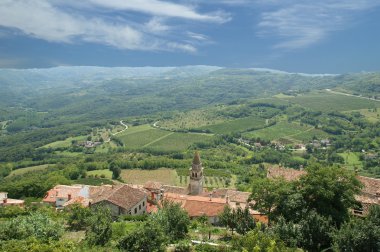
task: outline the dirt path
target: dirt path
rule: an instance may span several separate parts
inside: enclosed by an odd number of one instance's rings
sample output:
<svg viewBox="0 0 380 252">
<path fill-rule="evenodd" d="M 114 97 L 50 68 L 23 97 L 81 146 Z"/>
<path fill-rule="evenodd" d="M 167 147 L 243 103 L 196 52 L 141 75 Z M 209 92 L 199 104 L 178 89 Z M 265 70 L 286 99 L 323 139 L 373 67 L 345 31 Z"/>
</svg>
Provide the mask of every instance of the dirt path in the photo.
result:
<svg viewBox="0 0 380 252">
<path fill-rule="evenodd" d="M 159 138 L 154 140 L 154 141 L 151 142 L 146 144 L 146 145 L 143 146 L 143 148 L 148 146 L 161 140 L 175 133 L 176 132 L 172 132 Z"/>
<path fill-rule="evenodd" d="M 365 97 L 363 96 L 350 94 L 336 91 L 334 91 L 330 89 L 324 89 L 328 92 L 335 94 L 343 95 L 348 96 L 360 98 L 369 100 L 376 101 L 380 102 L 380 100 L 373 98 Z"/>
<path fill-rule="evenodd" d="M 125 127 L 124 129 L 115 133 L 110 132 L 111 135 L 114 136 L 123 132 L 127 130 L 128 128 L 128 126 L 126 124 L 125 125 L 121 119 L 120 124 Z M 111 138 L 109 138 L 109 139 L 104 142 L 106 143 L 110 142 Z"/>
</svg>

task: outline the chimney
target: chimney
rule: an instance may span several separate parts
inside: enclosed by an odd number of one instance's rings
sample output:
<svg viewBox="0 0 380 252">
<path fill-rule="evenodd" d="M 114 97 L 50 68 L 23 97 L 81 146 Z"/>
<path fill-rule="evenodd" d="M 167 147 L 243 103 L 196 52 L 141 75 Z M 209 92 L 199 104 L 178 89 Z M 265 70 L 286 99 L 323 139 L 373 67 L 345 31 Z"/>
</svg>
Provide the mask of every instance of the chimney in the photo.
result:
<svg viewBox="0 0 380 252">
<path fill-rule="evenodd" d="M 4 198 L 3 201 L 4 204 L 8 203 L 7 202 L 7 198 Z"/>
<path fill-rule="evenodd" d="M 209 200 L 212 201 L 212 193 L 209 193 Z"/>
<path fill-rule="evenodd" d="M 72 197 L 71 194 L 68 194 L 68 201 L 70 201 Z"/>
</svg>

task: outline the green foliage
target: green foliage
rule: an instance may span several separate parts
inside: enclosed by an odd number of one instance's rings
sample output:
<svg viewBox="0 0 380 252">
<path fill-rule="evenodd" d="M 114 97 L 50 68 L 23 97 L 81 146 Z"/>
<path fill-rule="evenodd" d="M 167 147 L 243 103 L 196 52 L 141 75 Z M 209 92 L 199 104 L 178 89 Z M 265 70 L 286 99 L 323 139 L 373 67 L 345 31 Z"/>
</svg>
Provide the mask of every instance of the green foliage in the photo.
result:
<svg viewBox="0 0 380 252">
<path fill-rule="evenodd" d="M 3 206 L 1 207 L 0 208 L 0 218 L 13 218 L 21 215 L 25 215 L 28 213 L 26 209 L 18 206 Z"/>
<path fill-rule="evenodd" d="M 295 249 L 291 249 L 286 247 L 282 242 L 275 237 L 271 235 L 267 232 L 263 231 L 259 224 L 257 227 L 249 232 L 243 236 L 239 237 L 235 237 L 232 243 L 232 247 L 237 251 L 252 252 L 257 252 L 255 251 L 261 252 L 270 251 L 277 252 L 292 251 L 296 251 Z"/>
<path fill-rule="evenodd" d="M 169 239 L 172 243 L 173 242 L 183 239 L 187 236 L 188 231 L 188 227 L 190 223 L 190 220 L 187 212 L 183 210 L 179 204 L 169 201 L 163 201 L 162 206 L 156 214 L 150 216 L 150 220 L 152 225 L 156 225 L 161 227 L 164 233 Z"/>
<path fill-rule="evenodd" d="M 9 240 L 16 239 L 20 240 L 25 239 L 29 237 L 34 237 L 39 240 L 46 242 L 50 240 L 58 240 L 62 236 L 63 232 L 63 228 L 62 223 L 57 222 L 51 219 L 46 213 L 37 212 L 33 212 L 26 216 L 19 216 L 3 223 L 0 227 L 0 240 Z"/>
<path fill-rule="evenodd" d="M 67 208 L 66 208 L 68 213 L 67 220 L 67 224 L 71 230 L 79 231 L 80 230 L 84 230 L 88 225 L 89 220 L 88 219 L 91 215 L 92 213 L 90 209 L 86 208 L 79 204 L 74 204 Z"/>
<path fill-rule="evenodd" d="M 120 241 L 118 245 L 119 248 L 124 251 L 130 251 L 153 252 L 162 252 L 166 250 L 166 244 L 167 240 L 161 227 L 149 221 L 136 230 L 128 234 L 123 238 Z"/>
<path fill-rule="evenodd" d="M 307 175 L 301 177 L 299 184 L 300 191 L 307 205 L 307 209 L 315 209 L 317 213 L 327 218 L 331 217 L 333 222 L 338 226 L 349 218 L 349 208 L 356 206 L 357 203 L 354 197 L 356 195 L 360 192 L 361 185 L 354 173 L 335 166 L 328 167 L 314 166 L 308 169 Z"/>
<path fill-rule="evenodd" d="M 89 245 L 97 245 L 104 246 L 108 242 L 112 235 L 112 219 L 110 211 L 108 208 L 99 206 L 94 207 L 92 215 L 88 219 L 88 226 L 86 232 L 86 239 Z"/>
<path fill-rule="evenodd" d="M 334 233 L 334 247 L 335 251 L 361 252 L 362 251 L 379 251 L 380 249 L 380 208 L 379 206 L 373 206 L 370 210 L 368 216 L 364 219 L 359 219 L 353 218 L 349 221 L 343 224 L 341 228 Z"/>
<path fill-rule="evenodd" d="M 249 231 L 255 228 L 256 224 L 255 225 L 255 221 L 252 216 L 251 216 L 248 208 L 243 209 L 239 207 L 235 209 L 230 208 L 229 206 L 225 206 L 224 210 L 223 211 L 219 216 L 220 224 L 228 228 L 232 231 L 232 235 L 235 229 L 237 233 L 241 234 L 245 234 Z"/>
<path fill-rule="evenodd" d="M 8 252 L 26 252 L 24 251 L 33 252 L 70 252 L 77 251 L 78 247 L 74 242 L 64 240 L 58 241 L 54 241 L 50 240 L 49 242 L 39 240 L 34 237 L 30 237 L 22 240 L 12 240 L 4 241 L 0 240 L 0 251 Z"/>
<path fill-rule="evenodd" d="M 280 177 L 275 179 L 263 178 L 259 178 L 252 182 L 252 193 L 249 199 L 254 201 L 254 204 L 252 205 L 253 209 L 257 210 L 262 213 L 268 216 L 268 224 L 270 225 L 273 217 L 273 213 L 275 209 L 278 205 L 283 196 L 288 194 L 291 189 L 291 184 Z"/>
<path fill-rule="evenodd" d="M 31 173 L 27 173 L 19 175 L 8 177 L 2 180 L 0 184 L 0 191 L 7 191 L 10 198 L 11 197 L 17 198 L 26 197 L 43 197 L 46 192 L 53 187 L 58 184 L 71 184 L 71 182 L 68 178 L 64 176 L 62 171 L 50 170 L 42 171 L 36 171 Z"/>
</svg>

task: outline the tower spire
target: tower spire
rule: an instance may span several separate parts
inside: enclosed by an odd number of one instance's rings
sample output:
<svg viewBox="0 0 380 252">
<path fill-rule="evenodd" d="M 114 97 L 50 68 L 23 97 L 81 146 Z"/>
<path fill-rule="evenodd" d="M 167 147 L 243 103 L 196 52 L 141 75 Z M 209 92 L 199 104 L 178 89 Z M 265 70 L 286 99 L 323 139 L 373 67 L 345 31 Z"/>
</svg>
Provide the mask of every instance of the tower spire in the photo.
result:
<svg viewBox="0 0 380 252">
<path fill-rule="evenodd" d="M 195 151 L 192 166 L 189 170 L 190 174 L 189 193 L 192 195 L 198 195 L 202 193 L 203 191 L 204 178 L 202 165 L 198 151 Z"/>
<path fill-rule="evenodd" d="M 194 157 L 193 160 L 193 164 L 198 165 L 202 164 L 201 163 L 200 158 L 198 151 L 195 151 Z"/>
</svg>

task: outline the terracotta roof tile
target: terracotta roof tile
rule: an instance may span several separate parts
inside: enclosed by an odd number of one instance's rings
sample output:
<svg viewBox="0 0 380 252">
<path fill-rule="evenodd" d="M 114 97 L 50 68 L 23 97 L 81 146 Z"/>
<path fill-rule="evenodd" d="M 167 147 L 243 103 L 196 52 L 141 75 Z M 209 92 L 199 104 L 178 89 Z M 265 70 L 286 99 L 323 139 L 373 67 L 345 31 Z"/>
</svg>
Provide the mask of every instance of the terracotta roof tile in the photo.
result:
<svg viewBox="0 0 380 252">
<path fill-rule="evenodd" d="M 362 176 L 357 176 L 358 180 L 362 183 L 363 183 L 364 187 L 362 188 L 362 192 L 370 195 L 375 196 L 380 193 L 380 179 L 370 178 Z"/>
<path fill-rule="evenodd" d="M 162 185 L 161 183 L 152 181 L 147 181 L 144 185 L 143 187 L 150 190 L 157 190 L 161 189 Z"/>
<path fill-rule="evenodd" d="M 285 180 L 290 181 L 296 180 L 300 178 L 302 175 L 306 174 L 306 171 L 297 170 L 293 169 L 278 167 L 269 167 L 268 169 L 267 176 L 268 178 L 272 178 L 283 177 Z"/>
<path fill-rule="evenodd" d="M 127 185 L 117 185 L 110 189 L 111 190 L 107 189 L 105 191 L 97 195 L 99 196 L 95 198 L 93 198 L 93 203 L 95 204 L 102 201 L 108 201 L 112 203 L 125 209 L 129 209 L 134 206 L 139 202 L 146 196 L 145 192 L 139 189 L 133 188 Z"/>
</svg>

